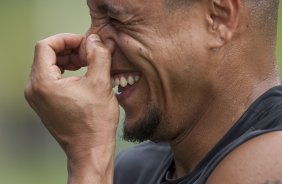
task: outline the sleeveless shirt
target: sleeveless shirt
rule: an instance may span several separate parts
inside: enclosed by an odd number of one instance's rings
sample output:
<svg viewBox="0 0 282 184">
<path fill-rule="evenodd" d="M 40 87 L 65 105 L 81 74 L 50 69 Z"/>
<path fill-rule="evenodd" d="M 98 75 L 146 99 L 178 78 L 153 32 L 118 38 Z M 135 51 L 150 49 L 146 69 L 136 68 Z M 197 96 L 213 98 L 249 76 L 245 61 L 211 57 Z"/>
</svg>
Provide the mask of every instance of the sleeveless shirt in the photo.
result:
<svg viewBox="0 0 282 184">
<path fill-rule="evenodd" d="M 169 179 L 169 170 L 173 163 L 173 155 L 168 144 L 163 142 L 159 143 L 154 143 L 149 141 L 142 143 L 119 154 L 115 161 L 115 166 L 114 183 L 117 184 L 204 184 L 210 175 L 219 163 L 233 150 L 245 142 L 255 137 L 269 132 L 282 130 L 282 86 L 276 86 L 265 93 L 252 103 L 252 104 L 233 126 L 215 146 L 209 152 L 199 163 L 191 173 L 184 177 L 174 180 Z"/>
</svg>

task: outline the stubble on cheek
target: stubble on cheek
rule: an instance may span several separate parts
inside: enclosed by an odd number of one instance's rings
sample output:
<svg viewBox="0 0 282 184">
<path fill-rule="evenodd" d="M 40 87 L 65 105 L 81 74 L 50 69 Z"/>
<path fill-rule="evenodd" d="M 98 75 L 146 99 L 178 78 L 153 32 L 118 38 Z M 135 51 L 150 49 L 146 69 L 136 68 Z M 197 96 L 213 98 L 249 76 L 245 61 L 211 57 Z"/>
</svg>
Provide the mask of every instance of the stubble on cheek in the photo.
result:
<svg viewBox="0 0 282 184">
<path fill-rule="evenodd" d="M 143 118 L 140 119 L 135 122 L 131 122 L 134 124 L 129 128 L 124 122 L 123 133 L 123 139 L 126 141 L 137 143 L 143 142 L 147 140 L 150 140 L 155 141 L 157 132 L 161 123 L 162 115 L 161 111 L 157 108 L 155 107 L 151 107 L 146 110 L 145 110 Z"/>
</svg>

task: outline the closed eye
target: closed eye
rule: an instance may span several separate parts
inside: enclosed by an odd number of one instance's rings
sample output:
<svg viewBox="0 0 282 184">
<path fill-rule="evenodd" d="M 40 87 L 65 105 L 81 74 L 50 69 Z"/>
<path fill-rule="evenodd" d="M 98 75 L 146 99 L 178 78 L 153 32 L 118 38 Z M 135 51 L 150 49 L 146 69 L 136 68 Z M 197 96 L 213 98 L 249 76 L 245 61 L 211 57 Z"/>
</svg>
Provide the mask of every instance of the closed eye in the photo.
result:
<svg viewBox="0 0 282 184">
<path fill-rule="evenodd" d="M 109 18 L 109 23 L 116 28 L 121 28 L 126 26 L 128 24 L 125 22 L 123 22 L 115 18 L 111 18 L 113 17 Z"/>
<path fill-rule="evenodd" d="M 118 24 L 122 24 L 122 22 L 116 19 L 111 17 L 110 19 L 109 17 L 109 22 L 113 24 L 113 25 Z"/>
</svg>

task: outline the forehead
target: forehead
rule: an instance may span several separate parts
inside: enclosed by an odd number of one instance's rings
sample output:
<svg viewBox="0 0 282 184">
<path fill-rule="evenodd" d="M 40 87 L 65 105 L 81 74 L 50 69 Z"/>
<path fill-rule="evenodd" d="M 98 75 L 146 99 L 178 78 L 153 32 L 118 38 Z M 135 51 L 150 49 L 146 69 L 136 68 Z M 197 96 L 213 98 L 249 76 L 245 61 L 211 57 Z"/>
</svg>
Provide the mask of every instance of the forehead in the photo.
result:
<svg viewBox="0 0 282 184">
<path fill-rule="evenodd" d="M 107 12 L 112 12 L 110 13 L 118 14 L 119 12 L 123 12 L 127 9 L 122 4 L 123 1 L 118 1 L 119 3 L 113 0 L 87 0 L 87 3 L 90 9 L 94 10 L 92 11 Z"/>
<path fill-rule="evenodd" d="M 94 10 L 92 11 L 102 12 L 106 12 L 114 14 L 129 13 L 131 13 L 138 12 L 138 11 L 150 8 L 158 8 L 160 0 L 114 0 L 87 0 L 87 3 L 90 9 Z"/>
</svg>

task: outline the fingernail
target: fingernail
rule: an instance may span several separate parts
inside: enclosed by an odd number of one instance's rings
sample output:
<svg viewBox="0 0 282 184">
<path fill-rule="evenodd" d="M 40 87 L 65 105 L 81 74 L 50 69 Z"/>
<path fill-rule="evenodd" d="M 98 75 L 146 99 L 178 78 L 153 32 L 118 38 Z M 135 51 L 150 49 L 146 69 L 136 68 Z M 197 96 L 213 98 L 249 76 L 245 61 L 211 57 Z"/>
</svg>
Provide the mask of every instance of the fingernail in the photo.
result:
<svg viewBox="0 0 282 184">
<path fill-rule="evenodd" d="M 89 41 L 94 42 L 101 42 L 101 41 L 98 35 L 92 34 L 88 37 Z"/>
</svg>

